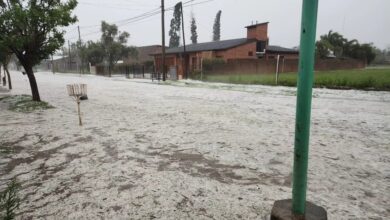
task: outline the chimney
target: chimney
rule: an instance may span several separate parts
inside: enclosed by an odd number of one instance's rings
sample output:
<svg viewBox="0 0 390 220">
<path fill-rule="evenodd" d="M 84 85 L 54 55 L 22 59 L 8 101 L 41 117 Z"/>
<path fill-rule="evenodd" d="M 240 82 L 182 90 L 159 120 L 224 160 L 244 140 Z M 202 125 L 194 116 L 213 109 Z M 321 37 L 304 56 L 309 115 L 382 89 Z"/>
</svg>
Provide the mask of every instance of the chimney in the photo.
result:
<svg viewBox="0 0 390 220">
<path fill-rule="evenodd" d="M 246 26 L 247 30 L 247 39 L 255 39 L 259 41 L 266 41 L 268 45 L 268 23 L 270 22 L 259 23 L 258 24 L 256 20 L 256 24 L 251 24 L 253 25 Z"/>
</svg>

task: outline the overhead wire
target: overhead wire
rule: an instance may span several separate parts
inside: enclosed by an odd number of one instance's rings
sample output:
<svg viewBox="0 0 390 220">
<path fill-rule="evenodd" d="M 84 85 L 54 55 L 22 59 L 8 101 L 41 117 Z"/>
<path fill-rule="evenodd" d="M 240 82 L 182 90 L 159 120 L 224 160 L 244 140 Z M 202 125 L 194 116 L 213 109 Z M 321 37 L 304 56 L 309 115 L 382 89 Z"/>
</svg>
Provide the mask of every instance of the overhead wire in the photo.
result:
<svg viewBox="0 0 390 220">
<path fill-rule="evenodd" d="M 135 23 L 142 20 L 152 17 L 161 13 L 161 8 L 159 7 L 154 9 L 138 15 L 133 17 L 116 21 L 110 23 L 114 24 L 118 26 L 123 26 Z M 215 0 L 207 0 L 199 2 L 193 3 L 196 0 L 189 0 L 183 3 L 183 7 L 188 7 L 196 5 L 202 4 L 213 1 Z M 82 37 L 88 36 L 99 33 L 101 32 L 100 28 L 99 30 L 88 32 L 84 34 L 81 34 Z M 87 28 L 94 28 L 99 27 L 102 25 L 98 24 L 97 25 L 93 25 L 81 26 L 80 27 L 84 29 Z M 165 11 L 169 11 L 173 10 L 176 6 L 173 6 L 166 8 Z M 71 37 L 66 40 L 70 40 L 78 38 L 78 34 L 77 36 Z M 73 30 L 77 28 L 77 27 L 70 29 Z M 188 4 L 191 3 L 193 4 Z"/>
</svg>

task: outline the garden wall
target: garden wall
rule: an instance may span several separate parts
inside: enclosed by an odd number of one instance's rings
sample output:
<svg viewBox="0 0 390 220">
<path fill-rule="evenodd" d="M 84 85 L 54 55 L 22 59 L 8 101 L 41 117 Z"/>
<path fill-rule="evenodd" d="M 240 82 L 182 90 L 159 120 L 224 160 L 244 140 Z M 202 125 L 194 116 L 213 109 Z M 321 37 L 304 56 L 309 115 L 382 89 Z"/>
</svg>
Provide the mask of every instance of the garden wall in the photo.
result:
<svg viewBox="0 0 390 220">
<path fill-rule="evenodd" d="M 224 63 L 209 63 L 208 65 L 204 65 L 203 68 L 204 74 L 213 74 L 217 75 L 222 74 L 255 74 L 274 73 L 276 72 L 277 60 L 275 59 L 268 60 L 262 59 L 232 59 Z M 358 69 L 365 68 L 365 62 L 363 61 L 352 59 L 321 59 L 317 60 L 316 59 L 315 68 L 316 71 L 336 70 L 347 69 Z M 279 72 L 298 72 L 298 59 L 280 59 L 279 64 Z"/>
<path fill-rule="evenodd" d="M 153 65 L 133 64 L 119 64 L 115 65 L 112 71 L 112 74 L 120 74 L 124 75 L 133 74 L 141 75 L 146 73 L 150 73 L 154 72 L 154 67 Z M 108 75 L 108 66 L 101 65 L 97 65 L 95 66 L 96 74 L 99 75 Z"/>
</svg>

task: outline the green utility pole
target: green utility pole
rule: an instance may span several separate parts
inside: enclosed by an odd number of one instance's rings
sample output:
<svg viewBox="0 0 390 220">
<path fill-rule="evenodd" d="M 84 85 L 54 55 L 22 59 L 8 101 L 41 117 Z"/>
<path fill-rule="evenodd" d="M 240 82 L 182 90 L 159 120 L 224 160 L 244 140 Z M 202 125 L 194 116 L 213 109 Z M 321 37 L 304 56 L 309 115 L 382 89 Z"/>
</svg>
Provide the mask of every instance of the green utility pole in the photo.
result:
<svg viewBox="0 0 390 220">
<path fill-rule="evenodd" d="M 271 212 L 271 220 L 327 220 L 327 214 L 325 209 L 310 202 L 306 201 L 307 182 L 308 156 L 310 129 L 312 89 L 314 74 L 315 52 L 315 44 L 318 6 L 318 0 L 303 0 L 302 13 L 302 17 L 300 33 L 299 72 L 297 88 L 297 99 L 295 131 L 294 156 L 293 179 L 292 199 L 280 200 L 275 202 Z"/>
<path fill-rule="evenodd" d="M 183 44 L 183 56 L 184 60 L 183 67 L 184 78 L 187 79 L 188 79 L 187 67 L 186 56 L 186 48 L 185 37 L 184 26 L 184 22 L 183 7 L 182 2 L 179 2 L 181 8 L 181 12 L 182 28 Z"/>
<path fill-rule="evenodd" d="M 294 214 L 300 215 L 304 215 L 305 210 L 307 183 L 308 153 L 310 130 L 311 107 L 313 78 L 314 73 L 316 28 L 317 20 L 318 0 L 303 0 L 300 43 L 299 62 L 299 72 L 297 88 L 297 99 L 295 131 L 294 156 L 293 181 L 292 202 L 292 210 Z"/>
<path fill-rule="evenodd" d="M 161 62 L 162 68 L 162 77 L 163 81 L 166 81 L 165 68 L 165 19 L 164 15 L 165 13 L 164 4 L 164 0 L 161 0 L 161 14 L 162 36 L 162 64 Z M 158 80 L 160 80 L 160 77 L 158 77 Z"/>
</svg>

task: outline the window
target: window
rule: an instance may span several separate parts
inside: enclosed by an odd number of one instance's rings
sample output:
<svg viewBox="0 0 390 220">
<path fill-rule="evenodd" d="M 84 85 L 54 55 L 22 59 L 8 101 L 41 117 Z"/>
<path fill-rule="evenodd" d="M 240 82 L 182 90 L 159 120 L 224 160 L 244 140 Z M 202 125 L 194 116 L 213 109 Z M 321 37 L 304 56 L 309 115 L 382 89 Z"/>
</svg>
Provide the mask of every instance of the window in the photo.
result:
<svg viewBox="0 0 390 220">
<path fill-rule="evenodd" d="M 266 43 L 267 45 L 266 41 L 258 41 L 256 45 L 256 52 L 264 52 L 266 48 Z"/>
</svg>

